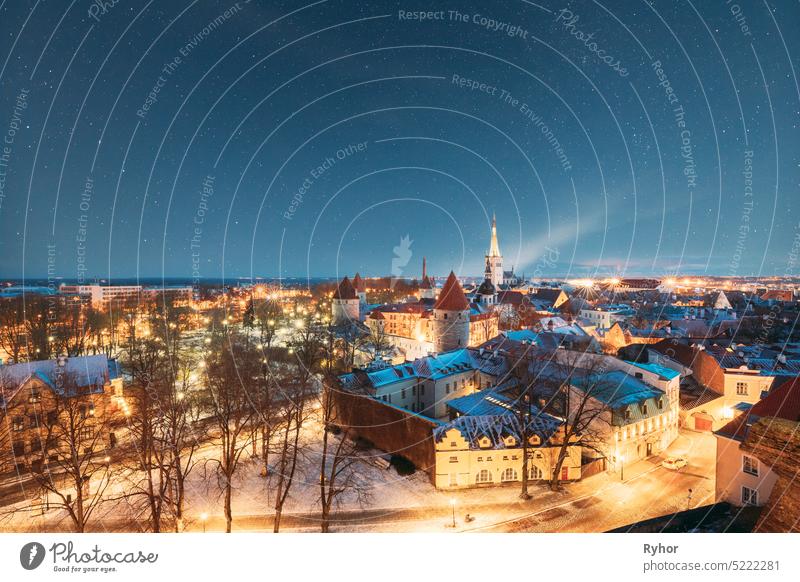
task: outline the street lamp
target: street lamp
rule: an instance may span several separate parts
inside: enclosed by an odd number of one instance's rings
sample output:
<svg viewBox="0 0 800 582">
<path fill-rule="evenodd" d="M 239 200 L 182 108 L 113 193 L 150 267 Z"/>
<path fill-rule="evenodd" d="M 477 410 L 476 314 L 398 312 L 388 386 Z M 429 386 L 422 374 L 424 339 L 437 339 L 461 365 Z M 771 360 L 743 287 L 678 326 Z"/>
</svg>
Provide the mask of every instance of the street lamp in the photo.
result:
<svg viewBox="0 0 800 582">
<path fill-rule="evenodd" d="M 204 512 L 200 514 L 200 519 L 203 525 L 203 533 L 206 533 L 206 523 L 208 519 L 208 513 Z"/>
<path fill-rule="evenodd" d="M 455 509 L 456 501 L 455 497 L 450 499 L 450 503 L 452 510 L 452 527 L 454 528 L 456 527 L 455 514 Z"/>
<path fill-rule="evenodd" d="M 687 511 L 689 510 L 691 505 L 691 500 L 693 491 L 690 487 L 688 490 L 687 503 Z"/>
<path fill-rule="evenodd" d="M 620 461 L 620 480 L 624 482 L 624 455 L 620 455 L 619 457 Z"/>
</svg>

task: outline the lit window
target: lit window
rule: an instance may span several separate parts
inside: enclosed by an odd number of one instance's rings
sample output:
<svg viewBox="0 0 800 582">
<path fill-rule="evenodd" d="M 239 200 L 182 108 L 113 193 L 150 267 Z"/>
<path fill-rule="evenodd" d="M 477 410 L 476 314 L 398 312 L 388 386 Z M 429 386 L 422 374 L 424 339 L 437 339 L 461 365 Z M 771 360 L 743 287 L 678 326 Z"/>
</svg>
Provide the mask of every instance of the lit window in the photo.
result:
<svg viewBox="0 0 800 582">
<path fill-rule="evenodd" d="M 736 394 L 745 396 L 748 395 L 748 386 L 747 382 L 737 382 L 736 385 Z"/>
<path fill-rule="evenodd" d="M 492 473 L 488 470 L 484 469 L 479 471 L 476 477 L 476 483 L 480 484 L 481 483 L 491 483 L 493 479 L 492 478 Z"/>
<path fill-rule="evenodd" d="M 458 463 L 458 457 L 456 456 L 452 456 L 450 457 L 449 458 L 449 462 L 452 463 Z"/>
</svg>

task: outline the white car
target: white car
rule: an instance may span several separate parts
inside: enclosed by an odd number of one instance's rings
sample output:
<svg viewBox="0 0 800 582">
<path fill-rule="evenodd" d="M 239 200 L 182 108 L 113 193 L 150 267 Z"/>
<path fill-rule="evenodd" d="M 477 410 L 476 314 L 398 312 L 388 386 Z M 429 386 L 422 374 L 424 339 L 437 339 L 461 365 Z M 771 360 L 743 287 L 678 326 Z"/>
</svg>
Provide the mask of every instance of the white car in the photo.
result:
<svg viewBox="0 0 800 582">
<path fill-rule="evenodd" d="M 678 457 L 669 457 L 662 462 L 662 466 L 667 469 L 674 470 L 678 470 L 684 467 L 688 464 L 686 460 L 682 458 Z"/>
</svg>

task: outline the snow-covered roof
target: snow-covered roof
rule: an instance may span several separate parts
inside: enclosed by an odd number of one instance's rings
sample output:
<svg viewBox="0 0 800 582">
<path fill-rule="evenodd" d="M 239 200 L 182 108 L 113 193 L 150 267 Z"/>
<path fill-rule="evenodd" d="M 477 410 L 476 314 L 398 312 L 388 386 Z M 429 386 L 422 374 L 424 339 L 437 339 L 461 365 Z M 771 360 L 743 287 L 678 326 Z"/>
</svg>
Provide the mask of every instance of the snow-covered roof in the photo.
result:
<svg viewBox="0 0 800 582">
<path fill-rule="evenodd" d="M 457 429 L 472 449 L 481 449 L 480 442 L 485 437 L 489 439 L 489 448 L 497 449 L 510 448 L 519 448 L 521 441 L 522 427 L 516 415 L 503 414 L 499 415 L 461 416 L 450 422 L 437 427 L 433 431 L 434 442 L 442 442 L 450 430 Z M 530 417 L 528 434 L 537 436 L 541 439 L 541 443 L 546 443 L 556 432 L 563 421 L 545 413 L 538 411 Z M 514 444 L 506 445 L 506 439 L 510 436 L 514 438 Z"/>
<path fill-rule="evenodd" d="M 350 388 L 360 385 L 375 388 L 410 379 L 429 379 L 438 380 L 452 375 L 469 371 L 479 371 L 496 377 L 508 373 L 508 365 L 504 357 L 475 349 L 465 348 L 443 353 L 433 356 L 428 356 L 409 362 L 370 372 L 361 371 L 343 375 L 339 378 L 345 388 Z"/>
<path fill-rule="evenodd" d="M 112 380 L 120 377 L 120 370 L 116 360 L 109 360 L 106 355 L 95 355 L 91 356 L 73 357 L 20 363 L 0 367 L 0 382 L 2 386 L 6 401 L 10 401 L 19 389 L 31 379 L 39 380 L 59 395 L 64 395 L 65 386 L 73 388 L 89 388 L 89 393 L 98 393 L 103 392 L 105 384 Z M 65 394 L 70 397 L 75 394 Z M 68 383 L 61 380 L 68 379 Z M 82 390 L 83 395 L 87 390 Z"/>
</svg>

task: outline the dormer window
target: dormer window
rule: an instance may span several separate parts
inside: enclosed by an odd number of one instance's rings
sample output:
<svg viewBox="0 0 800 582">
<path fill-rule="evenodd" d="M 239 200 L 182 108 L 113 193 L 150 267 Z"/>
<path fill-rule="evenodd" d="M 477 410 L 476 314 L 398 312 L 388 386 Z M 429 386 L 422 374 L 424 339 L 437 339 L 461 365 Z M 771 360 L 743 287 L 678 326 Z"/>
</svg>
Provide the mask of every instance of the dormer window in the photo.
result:
<svg viewBox="0 0 800 582">
<path fill-rule="evenodd" d="M 630 408 L 626 408 L 624 412 L 624 416 L 625 420 L 630 420 L 631 416 L 631 413 Z"/>
<path fill-rule="evenodd" d="M 663 409 L 663 398 L 659 398 L 658 401 L 658 407 L 659 409 Z"/>
<path fill-rule="evenodd" d="M 649 414 L 648 413 L 648 409 L 647 404 L 646 402 L 642 404 L 642 413 L 645 415 Z"/>
<path fill-rule="evenodd" d="M 483 448 L 486 448 L 490 446 L 490 440 L 486 437 L 482 437 L 479 441 L 479 446 Z"/>
</svg>

